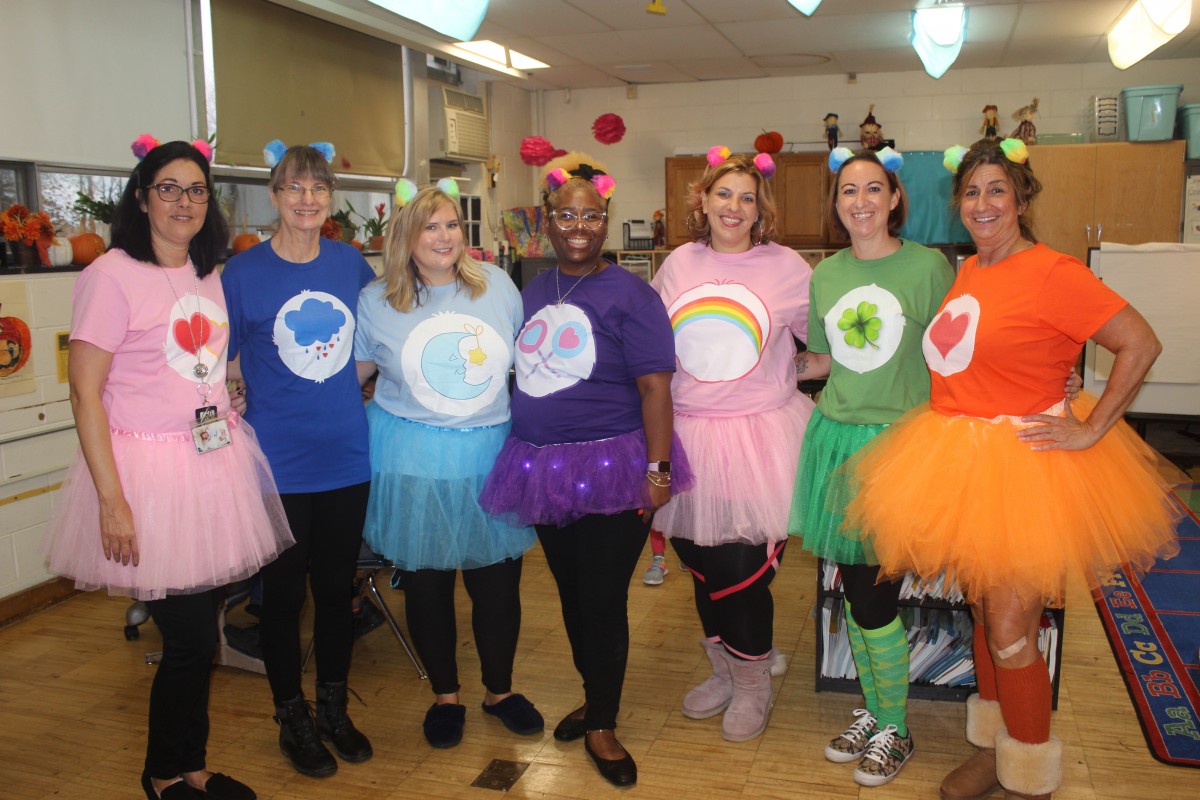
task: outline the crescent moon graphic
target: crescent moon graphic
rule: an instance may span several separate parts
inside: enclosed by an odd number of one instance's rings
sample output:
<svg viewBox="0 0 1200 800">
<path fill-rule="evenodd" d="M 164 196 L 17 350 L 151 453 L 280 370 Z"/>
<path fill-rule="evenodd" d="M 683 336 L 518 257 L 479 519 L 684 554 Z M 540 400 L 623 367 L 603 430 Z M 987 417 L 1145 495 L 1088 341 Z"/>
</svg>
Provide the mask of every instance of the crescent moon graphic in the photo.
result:
<svg viewBox="0 0 1200 800">
<path fill-rule="evenodd" d="M 466 363 L 459 353 L 459 343 L 472 334 L 457 332 L 438 334 L 429 340 L 421 354 L 421 370 L 430 387 L 446 397 L 455 400 L 468 400 L 478 397 L 486 391 L 494 378 L 489 376 L 487 380 L 477 385 L 465 381 Z"/>
</svg>

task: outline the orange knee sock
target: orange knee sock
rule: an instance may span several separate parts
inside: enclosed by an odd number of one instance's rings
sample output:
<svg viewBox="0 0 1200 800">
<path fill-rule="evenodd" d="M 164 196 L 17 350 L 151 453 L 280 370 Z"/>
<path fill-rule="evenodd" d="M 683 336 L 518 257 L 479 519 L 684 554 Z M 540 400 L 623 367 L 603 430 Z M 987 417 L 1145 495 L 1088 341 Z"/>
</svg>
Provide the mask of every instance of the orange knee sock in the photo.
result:
<svg viewBox="0 0 1200 800">
<path fill-rule="evenodd" d="M 1040 744 L 1049 741 L 1050 731 L 1051 690 L 1047 665 L 1039 659 L 1028 665 L 1017 669 L 995 669 L 995 678 L 1002 715 L 1009 735 L 1016 740 L 1029 744 Z"/>
<path fill-rule="evenodd" d="M 973 653 L 977 686 L 980 698 L 984 700 L 997 701 L 996 670 L 986 641 L 985 628 L 982 624 L 975 623 L 973 633 Z"/>
</svg>

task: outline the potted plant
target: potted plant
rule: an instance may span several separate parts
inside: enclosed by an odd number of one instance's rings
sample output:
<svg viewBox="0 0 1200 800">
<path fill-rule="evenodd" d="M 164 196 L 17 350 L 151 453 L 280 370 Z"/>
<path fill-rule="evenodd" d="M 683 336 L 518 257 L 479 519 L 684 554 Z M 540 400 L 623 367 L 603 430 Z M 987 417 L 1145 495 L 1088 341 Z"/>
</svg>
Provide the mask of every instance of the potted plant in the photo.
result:
<svg viewBox="0 0 1200 800">
<path fill-rule="evenodd" d="M 13 204 L 0 215 L 0 229 L 12 256 L 11 266 L 18 266 L 22 268 L 36 267 L 42 259 L 39 258 L 38 245 L 44 250 L 54 241 L 55 231 L 48 215 L 43 212 L 31 212 L 25 205 Z M 48 258 L 44 262 L 46 266 L 50 266 Z"/>
<path fill-rule="evenodd" d="M 117 202 L 115 198 L 96 199 L 79 190 L 75 201 L 72 207 L 74 211 L 80 214 L 82 219 L 79 231 L 99 234 L 106 247 L 109 242 L 110 227 Z"/>
<path fill-rule="evenodd" d="M 354 221 L 352 217 L 355 213 L 352 207 L 348 202 L 346 208 L 331 214 L 329 219 L 339 226 L 341 241 L 351 243 L 355 240 L 359 227 Z"/>
<path fill-rule="evenodd" d="M 375 217 L 365 217 L 357 213 L 351 208 L 351 212 L 363 220 L 362 229 L 367 240 L 366 250 L 378 252 L 382 250 L 385 225 L 386 203 L 381 203 L 375 207 Z"/>
</svg>

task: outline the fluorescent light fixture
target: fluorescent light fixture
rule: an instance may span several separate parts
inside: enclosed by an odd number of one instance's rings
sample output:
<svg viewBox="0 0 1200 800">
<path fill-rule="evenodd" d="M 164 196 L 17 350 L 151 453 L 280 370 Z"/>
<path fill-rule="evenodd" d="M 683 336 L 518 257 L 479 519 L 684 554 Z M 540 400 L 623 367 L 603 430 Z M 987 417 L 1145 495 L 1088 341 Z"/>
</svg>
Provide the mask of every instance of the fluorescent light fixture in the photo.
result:
<svg viewBox="0 0 1200 800">
<path fill-rule="evenodd" d="M 503 65 L 507 65 L 506 50 L 504 46 L 491 40 L 480 40 L 476 41 L 463 41 L 456 46 Z"/>
<path fill-rule="evenodd" d="M 1191 14 L 1191 0 L 1138 0 L 1117 23 L 1108 35 L 1108 48 L 1111 62 L 1116 68 L 1124 70 L 1138 62 L 1170 40 L 1188 26 Z"/>
<path fill-rule="evenodd" d="M 807 16 L 811 16 L 820 4 L 822 0 L 787 0 L 791 5 Z"/>
<path fill-rule="evenodd" d="M 373 4 L 460 41 L 470 40 L 476 33 L 482 23 L 489 4 L 489 0 L 368 0 Z"/>
<path fill-rule="evenodd" d="M 515 69 L 522 70 L 529 70 L 549 68 L 550 65 L 516 51 L 510 49 L 509 54 L 510 66 Z"/>
<path fill-rule="evenodd" d="M 941 77 L 957 59 L 967 33 L 968 9 L 960 5 L 917 8 L 911 13 L 912 30 L 910 42 L 923 63 L 926 73 L 936 79 Z"/>
</svg>

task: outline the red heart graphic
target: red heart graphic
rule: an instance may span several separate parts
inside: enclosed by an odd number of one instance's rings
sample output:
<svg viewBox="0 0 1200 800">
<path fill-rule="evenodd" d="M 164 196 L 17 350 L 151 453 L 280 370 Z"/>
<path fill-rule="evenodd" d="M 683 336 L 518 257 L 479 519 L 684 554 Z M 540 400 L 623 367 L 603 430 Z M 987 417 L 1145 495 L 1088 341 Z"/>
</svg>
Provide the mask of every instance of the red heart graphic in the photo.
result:
<svg viewBox="0 0 1200 800">
<path fill-rule="evenodd" d="M 212 323 L 208 318 L 198 312 L 192 314 L 189 320 L 180 319 L 175 322 L 173 329 L 173 335 L 178 346 L 194 356 L 199 350 L 210 338 L 212 331 Z"/>
<path fill-rule="evenodd" d="M 949 311 L 944 311 L 929 328 L 929 338 L 944 359 L 948 352 L 961 342 L 969 324 L 969 314 L 965 313 L 955 316 Z"/>
<path fill-rule="evenodd" d="M 559 334 L 559 345 L 563 348 L 570 350 L 576 348 L 580 345 L 581 341 L 574 328 L 568 327 Z"/>
</svg>

